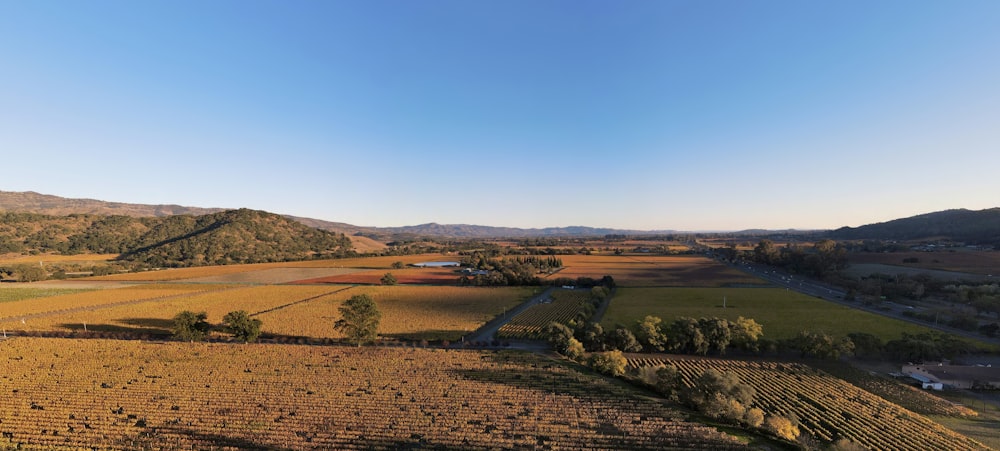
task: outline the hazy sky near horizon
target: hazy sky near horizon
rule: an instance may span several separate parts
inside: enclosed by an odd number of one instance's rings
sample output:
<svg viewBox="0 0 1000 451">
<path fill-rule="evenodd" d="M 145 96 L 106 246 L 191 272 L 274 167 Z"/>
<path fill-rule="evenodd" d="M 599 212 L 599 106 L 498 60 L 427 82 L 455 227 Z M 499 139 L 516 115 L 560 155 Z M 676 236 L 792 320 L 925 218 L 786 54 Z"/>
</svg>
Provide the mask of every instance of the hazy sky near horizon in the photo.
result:
<svg viewBox="0 0 1000 451">
<path fill-rule="evenodd" d="M 433 222 L 525 227 L 584 225 L 633 229 L 728 230 L 751 228 L 831 228 L 860 225 L 951 208 L 984 209 L 1000 205 L 1000 1 L 933 1 L 441 1 L 30 1 L 0 0 L 0 189 L 123 202 L 256 209 L 367 226 L 396 226 Z"/>
</svg>

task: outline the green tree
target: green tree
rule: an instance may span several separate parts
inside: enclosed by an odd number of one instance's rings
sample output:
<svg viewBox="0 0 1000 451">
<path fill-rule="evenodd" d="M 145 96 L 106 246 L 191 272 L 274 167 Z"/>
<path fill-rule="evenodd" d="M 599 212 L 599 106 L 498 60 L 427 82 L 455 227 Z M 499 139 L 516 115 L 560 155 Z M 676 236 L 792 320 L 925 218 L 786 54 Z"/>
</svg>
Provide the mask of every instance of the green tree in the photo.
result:
<svg viewBox="0 0 1000 451">
<path fill-rule="evenodd" d="M 757 352 L 759 349 L 759 343 L 760 339 L 763 335 L 763 327 L 753 319 L 747 318 L 740 316 L 736 320 L 729 323 L 731 331 L 731 344 L 738 348 L 746 351 Z"/>
<path fill-rule="evenodd" d="M 794 345 L 800 352 L 803 357 L 810 357 L 835 360 L 840 358 L 841 355 L 850 355 L 854 350 L 854 345 L 850 338 L 846 337 L 839 340 L 828 334 L 821 332 L 802 331 L 794 340 Z"/>
<path fill-rule="evenodd" d="M 712 418 L 728 420 L 734 422 L 740 422 L 744 421 L 748 410 L 753 401 L 755 390 L 750 386 L 741 382 L 735 373 L 723 373 L 711 368 L 705 371 L 696 379 L 692 388 L 682 393 L 683 401 L 693 407 Z"/>
<path fill-rule="evenodd" d="M 200 341 L 206 338 L 210 328 L 207 318 L 207 312 L 199 312 L 197 313 L 185 310 L 177 314 L 173 319 L 174 323 L 173 333 L 178 339 L 186 341 Z"/>
<path fill-rule="evenodd" d="M 601 373 L 613 376 L 621 376 L 625 374 L 627 360 L 624 356 L 621 351 L 615 350 L 592 354 L 589 361 L 589 365 L 595 370 Z"/>
<path fill-rule="evenodd" d="M 404 263 L 401 261 L 395 261 L 397 262 L 393 262 L 391 266 L 394 269 L 403 269 L 404 267 Z"/>
<path fill-rule="evenodd" d="M 698 320 L 688 317 L 680 317 L 672 323 L 668 331 L 668 338 L 673 350 L 680 353 L 706 355 L 710 348 L 710 344 L 701 329 Z"/>
<path fill-rule="evenodd" d="M 638 322 L 636 337 L 639 342 L 647 351 L 654 352 L 662 352 L 666 350 L 667 342 L 667 337 L 664 333 L 661 326 L 662 320 L 658 317 L 647 315 L 644 319 Z"/>
<path fill-rule="evenodd" d="M 351 296 L 339 309 L 342 318 L 337 320 L 334 327 L 346 336 L 349 341 L 356 343 L 359 347 L 364 343 L 374 342 L 377 338 L 378 328 L 381 318 L 381 314 L 372 298 L 366 294 Z"/>
<path fill-rule="evenodd" d="M 606 341 L 611 348 L 626 352 L 638 352 L 642 350 L 642 346 L 641 346 L 632 332 L 628 329 L 622 326 L 618 326 L 608 334 Z"/>
<path fill-rule="evenodd" d="M 546 333 L 549 342 L 553 347 L 555 351 L 563 355 L 567 355 L 567 351 L 571 344 L 570 340 L 574 340 L 573 332 L 567 325 L 553 321 L 546 328 Z"/>
<path fill-rule="evenodd" d="M 382 285 L 393 285 L 397 284 L 397 280 L 393 274 L 391 273 L 386 273 L 381 279 L 380 281 Z"/>
<path fill-rule="evenodd" d="M 18 281 L 23 282 L 35 282 L 45 280 L 48 275 L 46 270 L 40 265 L 19 265 L 16 269 L 18 276 Z"/>
<path fill-rule="evenodd" d="M 261 319 L 253 318 L 245 311 L 241 310 L 227 313 L 223 319 L 223 323 L 236 338 L 245 342 L 249 342 L 256 341 L 261 332 L 262 323 Z"/>
</svg>

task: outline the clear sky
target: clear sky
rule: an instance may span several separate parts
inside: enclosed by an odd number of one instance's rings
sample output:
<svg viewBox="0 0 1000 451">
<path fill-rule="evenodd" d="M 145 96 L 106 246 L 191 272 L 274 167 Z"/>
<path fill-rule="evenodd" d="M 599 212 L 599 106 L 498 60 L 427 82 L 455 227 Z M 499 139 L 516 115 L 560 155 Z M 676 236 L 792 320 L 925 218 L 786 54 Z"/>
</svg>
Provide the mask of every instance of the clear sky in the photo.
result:
<svg viewBox="0 0 1000 451">
<path fill-rule="evenodd" d="M 860 225 L 951 208 L 984 209 L 1000 205 L 1000 1 L 724 1 L 372 0 L 104 1 L 0 0 L 0 189 L 123 202 L 256 209 L 367 226 L 398 226 L 430 222 L 522 227 L 579 225 L 654 230 L 734 230 L 748 228 L 831 228 Z"/>
</svg>

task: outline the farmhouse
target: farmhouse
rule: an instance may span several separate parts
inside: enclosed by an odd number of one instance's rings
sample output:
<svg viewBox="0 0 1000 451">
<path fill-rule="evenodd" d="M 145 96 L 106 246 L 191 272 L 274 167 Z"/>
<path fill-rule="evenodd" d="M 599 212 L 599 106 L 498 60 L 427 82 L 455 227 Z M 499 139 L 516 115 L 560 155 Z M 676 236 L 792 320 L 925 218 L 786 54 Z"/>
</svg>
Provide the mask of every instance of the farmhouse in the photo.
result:
<svg viewBox="0 0 1000 451">
<path fill-rule="evenodd" d="M 1000 369 L 988 366 L 963 366 L 938 363 L 928 363 L 915 365 L 903 365 L 902 373 L 921 382 L 924 388 L 940 389 L 944 386 L 961 389 L 1000 389 Z"/>
</svg>

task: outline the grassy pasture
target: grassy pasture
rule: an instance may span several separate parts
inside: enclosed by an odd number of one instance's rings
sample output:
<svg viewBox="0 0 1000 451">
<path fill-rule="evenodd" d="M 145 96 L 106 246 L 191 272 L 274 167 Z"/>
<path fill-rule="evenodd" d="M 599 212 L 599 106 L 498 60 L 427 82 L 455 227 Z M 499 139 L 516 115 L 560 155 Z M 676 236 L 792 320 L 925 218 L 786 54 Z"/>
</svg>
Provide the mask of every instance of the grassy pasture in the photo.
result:
<svg viewBox="0 0 1000 451">
<path fill-rule="evenodd" d="M 899 338 L 903 332 L 913 333 L 926 332 L 930 330 L 924 327 L 866 312 L 807 296 L 793 291 L 775 288 L 619 288 L 601 323 L 606 328 L 620 324 L 631 326 L 647 315 L 658 316 L 668 324 L 678 317 L 718 317 L 734 320 L 740 316 L 751 318 L 763 325 L 765 339 L 781 339 L 794 337 L 802 330 L 822 331 L 833 335 L 842 336 L 852 332 L 868 332 L 887 340 Z"/>
<path fill-rule="evenodd" d="M 760 284 L 764 282 L 737 269 L 732 268 L 705 257 L 688 255 L 676 256 L 634 255 L 570 255 L 561 257 L 565 268 L 547 277 L 551 279 L 566 277 L 572 278 L 583 277 L 599 278 L 610 274 L 619 286 L 640 287 L 671 286 L 688 286 L 717 287 L 744 284 Z"/>
<path fill-rule="evenodd" d="M 86 291 L 90 291 L 85 289 L 56 288 L 41 288 L 13 286 L 13 287 L 0 286 L 0 303 L 17 301 L 76 293 Z"/>
</svg>

